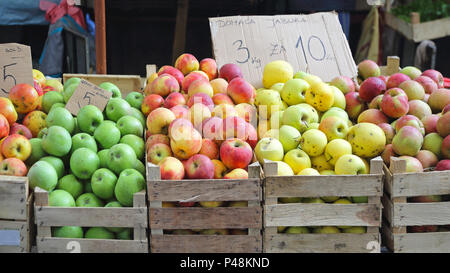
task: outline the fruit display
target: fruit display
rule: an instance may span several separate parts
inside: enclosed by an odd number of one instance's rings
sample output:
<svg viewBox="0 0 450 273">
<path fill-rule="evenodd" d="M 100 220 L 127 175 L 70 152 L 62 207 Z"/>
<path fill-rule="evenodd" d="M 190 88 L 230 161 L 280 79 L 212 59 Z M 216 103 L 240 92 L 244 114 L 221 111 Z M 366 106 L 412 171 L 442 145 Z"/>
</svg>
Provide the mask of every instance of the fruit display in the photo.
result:
<svg viewBox="0 0 450 273">
<path fill-rule="evenodd" d="M 145 94 L 141 110 L 146 116 L 146 161 L 159 167 L 161 180 L 182 180 L 249 179 L 248 169 L 250 164 L 255 161 L 253 150 L 257 142 L 257 110 L 254 104 L 256 92 L 255 88 L 243 78 L 239 67 L 228 63 L 219 69 L 214 59 L 209 58 L 198 61 L 192 54 L 186 53 L 178 57 L 173 66 L 165 65 L 146 79 Z M 162 202 L 162 207 L 202 207 L 206 208 L 227 207 L 247 207 L 247 202 L 215 201 L 197 202 Z M 207 229 L 164 230 L 165 233 L 176 234 L 218 234 L 222 235 L 247 233 L 245 230 L 219 229 L 215 230 Z"/>
<path fill-rule="evenodd" d="M 34 69 L 35 87 L 24 84 L 15 85 L 9 93 L 9 98 L 0 98 L 1 108 L 0 113 L 1 149 L 0 175 L 27 176 L 32 190 L 38 187 L 49 192 L 49 206 L 68 207 L 133 207 L 133 194 L 145 189 L 145 167 L 143 162 L 145 151 L 144 134 L 145 120 L 141 110 L 143 95 L 137 92 L 131 93 L 123 100 L 120 91 L 114 84 L 106 82 L 100 86 L 114 94 L 103 112 L 94 105 L 87 105 L 81 108 L 77 116 L 72 116 L 65 106 L 79 82 L 80 78 L 72 78 L 63 85 L 54 80 L 48 80 L 38 71 Z M 53 237 L 77 238 L 131 239 L 133 235 L 133 228 L 87 227 L 66 226 L 52 228 Z M 17 122 L 23 115 L 22 124 Z M 38 94 L 37 88 L 43 92 Z"/>
</svg>

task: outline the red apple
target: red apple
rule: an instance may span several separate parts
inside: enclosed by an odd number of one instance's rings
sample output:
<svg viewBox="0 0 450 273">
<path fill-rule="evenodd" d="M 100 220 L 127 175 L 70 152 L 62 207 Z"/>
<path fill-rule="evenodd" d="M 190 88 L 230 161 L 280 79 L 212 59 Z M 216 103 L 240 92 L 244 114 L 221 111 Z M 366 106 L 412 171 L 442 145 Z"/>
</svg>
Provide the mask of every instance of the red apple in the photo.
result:
<svg viewBox="0 0 450 273">
<path fill-rule="evenodd" d="M 433 152 L 426 150 L 420 150 L 418 154 L 414 157 L 416 158 L 420 161 L 424 169 L 436 166 L 436 165 L 438 162 L 438 158 Z"/>
<path fill-rule="evenodd" d="M 409 226 L 408 228 L 408 232 L 412 233 L 416 233 L 433 232 L 437 232 L 438 230 L 438 226 L 434 225 L 425 225 L 423 226 Z"/>
<path fill-rule="evenodd" d="M 169 109 L 177 105 L 185 105 L 186 103 L 185 97 L 181 93 L 177 92 L 172 92 L 174 93 L 170 93 L 166 98 L 164 102 L 164 107 Z"/>
<path fill-rule="evenodd" d="M 450 159 L 450 135 L 447 135 L 444 139 L 442 143 L 441 149 L 441 153 L 442 157 L 446 159 Z"/>
<path fill-rule="evenodd" d="M 393 151 L 392 144 L 387 144 L 389 145 L 386 145 L 384 150 L 381 155 L 381 159 L 382 158 L 384 163 L 388 166 L 390 165 L 390 159 L 391 157 L 395 157 L 397 156 L 395 152 Z"/>
<path fill-rule="evenodd" d="M 197 80 L 202 79 L 209 81 L 208 75 L 202 71 L 194 71 L 185 76 L 185 77 L 182 84 L 182 91 L 183 89 L 186 93 L 193 82 Z"/>
<path fill-rule="evenodd" d="M 15 86 L 10 90 L 9 94 L 9 98 L 15 107 L 16 113 L 24 114 L 28 113 L 34 110 L 38 107 L 39 103 L 39 96 L 37 92 L 32 85 L 21 83 Z"/>
<path fill-rule="evenodd" d="M 161 96 L 157 94 L 152 94 L 145 96 L 141 107 L 142 112 L 145 116 L 149 115 L 152 111 L 163 106 L 164 104 L 164 98 Z"/>
<path fill-rule="evenodd" d="M 379 95 L 372 99 L 372 100 L 369 104 L 369 109 L 376 109 L 381 110 L 381 103 L 383 96 L 384 95 Z"/>
<path fill-rule="evenodd" d="M 243 78 L 243 75 L 238 65 L 230 63 L 222 66 L 219 71 L 219 77 L 222 78 L 226 79 L 229 82 L 233 79 L 237 77 Z"/>
<path fill-rule="evenodd" d="M 408 113 L 409 109 L 408 98 L 406 94 L 402 89 L 398 88 L 393 88 L 386 91 L 383 97 L 381 104 L 381 108 L 384 114 L 388 116 L 393 118 L 397 118 L 402 116 Z M 405 75 L 400 73 L 398 74 Z"/>
<path fill-rule="evenodd" d="M 422 134 L 423 135 L 425 135 L 425 131 L 424 126 L 420 119 L 412 115 L 406 115 L 401 117 L 396 121 L 395 125 L 395 129 L 397 132 L 400 131 L 401 128 L 405 126 L 410 126 L 414 127 L 419 130 Z"/>
<path fill-rule="evenodd" d="M 422 119 L 427 116 L 432 115 L 432 111 L 428 104 L 425 102 L 421 100 L 411 100 L 407 103 L 409 103 L 409 109 L 408 114 L 413 115 L 420 119 Z"/>
<path fill-rule="evenodd" d="M 430 94 L 428 101 L 428 103 L 434 113 L 441 112 L 446 105 L 450 104 L 450 89 L 447 89 L 441 88 Z"/>
<path fill-rule="evenodd" d="M 432 69 L 430 69 L 425 71 L 420 75 L 423 76 L 427 76 L 431 78 L 438 86 L 438 88 L 442 88 L 444 85 L 444 80 L 442 75 L 439 71 Z"/>
<path fill-rule="evenodd" d="M 447 112 L 439 118 L 436 124 L 436 129 L 440 136 L 445 137 L 449 135 L 450 133 L 450 112 Z"/>
<path fill-rule="evenodd" d="M 0 115 L 0 139 L 1 139 L 9 135 L 10 131 L 10 126 L 8 121 L 1 113 Z"/>
<path fill-rule="evenodd" d="M 386 144 L 390 144 L 391 143 L 393 138 L 395 135 L 395 131 L 393 127 L 388 123 L 378 123 L 380 124 L 376 124 L 384 131 L 386 139 Z"/>
<path fill-rule="evenodd" d="M 222 139 L 223 141 L 223 120 L 217 117 L 211 117 L 204 120 L 203 119 L 202 126 L 202 134 L 204 138 L 210 139 L 216 141 L 216 143 L 221 141 Z"/>
<path fill-rule="evenodd" d="M 441 171 L 450 170 L 450 159 L 447 159 L 439 161 L 437 165 L 436 166 L 435 170 L 437 171 Z"/>
<path fill-rule="evenodd" d="M 4 97 L 0 97 L 0 114 L 2 114 L 7 119 L 10 126 L 14 123 L 15 123 L 18 117 L 18 115 L 12 103 L 9 99 Z"/>
<path fill-rule="evenodd" d="M 245 140 L 246 136 L 246 134 L 247 124 L 245 120 L 237 116 L 230 116 L 232 117 L 228 117 L 223 120 L 223 140 L 227 140 L 229 138 L 238 138 L 244 140 Z"/>
<path fill-rule="evenodd" d="M 357 118 L 361 112 L 362 113 L 366 108 L 366 106 L 364 102 L 359 96 L 358 92 L 350 92 L 345 95 L 346 105 L 346 111 L 351 119 L 357 119 Z"/>
<path fill-rule="evenodd" d="M 204 72 L 208 75 L 210 81 L 216 78 L 218 74 L 217 65 L 215 60 L 210 58 L 206 58 L 200 61 L 200 70 Z"/>
<path fill-rule="evenodd" d="M 178 92 L 180 91 L 180 87 L 176 78 L 169 74 L 162 74 L 156 78 L 151 84 L 150 89 L 150 93 L 152 94 L 156 94 L 161 96 L 164 97 L 168 95 L 173 92 Z"/>
<path fill-rule="evenodd" d="M 176 118 L 181 118 L 188 119 L 189 121 L 190 117 L 189 112 L 189 107 L 186 105 L 177 105 L 169 109 L 174 113 L 174 114 Z"/>
<path fill-rule="evenodd" d="M 344 76 L 337 76 L 339 77 L 335 77 L 330 83 L 332 85 L 336 87 L 341 90 L 344 95 L 350 92 L 354 92 L 355 90 L 355 85 L 353 81 L 350 77 Z"/>
<path fill-rule="evenodd" d="M 149 136 L 146 141 L 146 150 L 147 152 L 149 148 L 155 144 L 160 143 L 167 144 L 165 145 L 170 145 L 170 141 L 168 136 L 161 134 L 155 134 Z"/>
<path fill-rule="evenodd" d="M 365 122 L 372 123 L 377 125 L 381 123 L 387 123 L 388 121 L 388 119 L 380 110 L 376 109 L 368 109 L 364 111 L 358 116 L 357 122 L 360 123 Z"/>
<path fill-rule="evenodd" d="M 192 96 L 189 99 L 187 103 L 188 107 L 192 107 L 195 103 L 201 103 L 208 107 L 210 110 L 211 111 L 212 111 L 214 107 L 214 103 L 211 97 L 204 93 L 197 93 Z"/>
<path fill-rule="evenodd" d="M 379 66 L 373 61 L 368 59 L 363 61 L 358 64 L 358 76 L 364 80 L 370 77 L 376 77 L 380 75 L 380 70 Z"/>
<path fill-rule="evenodd" d="M 33 81 L 33 86 L 37 92 L 39 96 L 42 96 L 44 93 L 43 89 L 40 83 L 35 79 Z"/>
<path fill-rule="evenodd" d="M 158 72 L 158 76 L 162 75 L 163 74 L 169 74 L 173 76 L 178 82 L 180 87 L 182 84 L 184 77 L 183 73 L 181 73 L 181 71 L 172 66 L 166 65 L 165 65 L 161 67 Z"/>
<path fill-rule="evenodd" d="M 394 74 L 390 76 L 387 82 L 386 87 L 387 89 L 391 89 L 397 87 L 403 82 L 409 80 L 411 80 L 410 77 L 402 73 L 394 73 Z"/>
<path fill-rule="evenodd" d="M 215 105 L 226 104 L 234 105 L 234 103 L 230 96 L 226 95 L 228 94 L 220 93 L 216 93 L 212 98 L 213 101 Z"/>
<path fill-rule="evenodd" d="M 215 167 L 210 158 L 202 154 L 195 154 L 188 159 L 186 163 L 187 168 L 186 169 L 186 173 L 188 178 L 191 179 L 213 179 Z"/>
<path fill-rule="evenodd" d="M 191 72 L 199 69 L 199 63 L 195 56 L 191 54 L 188 53 L 184 53 L 177 58 L 174 66 L 179 70 L 185 75 L 189 74 Z"/>
<path fill-rule="evenodd" d="M 24 136 L 28 139 L 30 139 L 33 137 L 31 131 L 24 125 L 18 123 L 14 123 L 11 127 L 10 132 L 10 134 L 19 134 Z"/>
<path fill-rule="evenodd" d="M 369 102 L 374 98 L 379 95 L 384 93 L 386 90 L 386 85 L 384 81 L 376 77 L 371 77 L 364 80 L 364 81 L 361 85 L 359 90 L 359 94 L 360 98 L 367 102 Z"/>
<path fill-rule="evenodd" d="M 230 170 L 238 168 L 242 169 L 246 168 L 253 158 L 253 154 L 251 146 L 246 142 L 242 140 L 237 138 L 236 138 L 226 140 L 221 144 L 220 149 L 220 157 L 225 166 Z"/>
<path fill-rule="evenodd" d="M 428 134 L 433 132 L 437 132 L 436 126 L 437 124 L 438 119 L 439 121 L 440 116 L 436 114 L 431 114 L 433 115 L 426 116 L 423 118 L 421 120 L 423 124 L 425 129 L 425 133 Z"/>
<path fill-rule="evenodd" d="M 256 91 L 254 87 L 244 79 L 239 77 L 235 78 L 229 82 L 227 89 L 227 94 L 231 97 L 235 104 L 246 103 L 253 104 L 256 95 Z"/>
<path fill-rule="evenodd" d="M 28 139 L 25 137 L 21 135 L 17 134 L 7 136 L 2 142 L 1 147 L 1 153 L 7 158 L 15 157 L 23 161 L 24 161 L 30 156 L 31 152 L 31 145 Z"/>
<path fill-rule="evenodd" d="M 27 168 L 23 161 L 19 159 L 15 158 L 7 158 L 0 162 L 0 175 L 19 176 L 26 176 L 27 172 Z"/>
<path fill-rule="evenodd" d="M 147 151 L 147 161 L 152 163 L 155 164 L 159 164 L 164 158 L 172 156 L 171 148 L 166 144 L 160 143 L 159 143 L 152 145 Z"/>
<path fill-rule="evenodd" d="M 413 172 L 423 172 L 423 167 L 421 163 L 417 158 L 409 156 L 400 156 L 399 159 L 402 159 L 406 161 L 406 172 L 410 173 Z"/>
<path fill-rule="evenodd" d="M 419 83 L 421 84 L 424 89 L 426 94 L 430 94 L 437 90 L 438 88 L 438 86 L 430 77 L 426 76 L 420 76 L 414 79 L 414 80 Z"/>
<path fill-rule="evenodd" d="M 214 141 L 210 139 L 205 138 L 203 139 L 202 140 L 202 146 L 199 152 L 199 154 L 202 154 L 208 156 L 211 160 L 220 158 L 219 157 L 219 149 L 218 145 Z"/>
<path fill-rule="evenodd" d="M 172 157 L 166 157 L 159 163 L 160 169 L 161 179 L 164 180 L 180 180 L 184 178 L 185 172 L 184 167 L 180 160 L 176 158 Z"/>
</svg>

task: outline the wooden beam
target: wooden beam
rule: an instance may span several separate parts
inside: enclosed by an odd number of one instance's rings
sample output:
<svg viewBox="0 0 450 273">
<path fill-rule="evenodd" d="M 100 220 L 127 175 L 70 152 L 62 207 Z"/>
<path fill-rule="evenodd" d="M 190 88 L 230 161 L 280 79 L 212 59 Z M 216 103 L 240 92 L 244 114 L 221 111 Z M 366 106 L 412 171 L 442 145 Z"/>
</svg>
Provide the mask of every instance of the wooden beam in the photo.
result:
<svg viewBox="0 0 450 273">
<path fill-rule="evenodd" d="M 173 46 L 172 59 L 172 63 L 174 63 L 177 57 L 182 54 L 185 50 L 186 34 L 187 22 L 189 6 L 189 0 L 178 0 L 177 14 L 176 21 L 174 41 Z"/>
<path fill-rule="evenodd" d="M 105 0 L 95 0 L 95 5 L 94 9 L 95 11 L 95 22 L 96 26 L 95 28 L 96 50 L 96 74 L 107 74 L 106 57 L 106 34 L 105 11 Z"/>
</svg>

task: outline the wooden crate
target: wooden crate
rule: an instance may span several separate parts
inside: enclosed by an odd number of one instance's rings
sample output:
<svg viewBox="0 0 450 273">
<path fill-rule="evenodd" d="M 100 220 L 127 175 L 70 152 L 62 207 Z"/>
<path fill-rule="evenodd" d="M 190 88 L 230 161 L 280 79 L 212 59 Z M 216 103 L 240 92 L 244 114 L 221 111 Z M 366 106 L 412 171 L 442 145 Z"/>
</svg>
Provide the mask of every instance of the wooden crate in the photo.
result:
<svg viewBox="0 0 450 273">
<path fill-rule="evenodd" d="M 264 205 L 264 238 L 263 245 L 265 253 L 307 252 L 380 252 L 380 239 L 379 228 L 381 224 L 381 201 L 383 182 L 382 159 L 378 157 L 371 160 L 370 174 L 365 175 L 313 176 L 277 176 L 277 164 L 269 161 L 264 163 L 264 173 L 265 181 L 263 187 L 265 204 Z M 292 234 L 278 233 L 277 226 L 367 226 L 367 234 L 351 234 L 347 233 L 329 234 Z M 358 196 L 368 196 L 368 203 L 350 204 L 316 204 L 300 203 L 278 204 L 278 197 L 322 197 L 324 196 L 339 196 L 343 197 Z"/>
<path fill-rule="evenodd" d="M 229 252 L 240 253 L 262 253 L 262 237 L 261 233 L 262 221 L 260 168 L 259 163 L 254 163 L 248 166 L 249 179 L 224 179 L 202 180 L 161 180 L 159 167 L 148 162 L 147 169 L 148 196 L 150 203 L 149 213 L 150 231 L 150 251 L 154 253 L 225 253 Z M 182 207 L 162 208 L 162 202 L 176 202 L 179 201 L 187 201 L 191 202 L 206 201 L 248 201 L 248 207 L 217 207 L 213 208 L 197 207 Z M 248 229 L 248 235 L 183 235 L 163 234 L 164 229 Z"/>
<path fill-rule="evenodd" d="M 73 77 L 77 77 L 88 81 L 96 85 L 98 85 L 104 82 L 110 82 L 114 84 L 121 90 L 122 96 L 125 99 L 126 95 L 133 91 L 142 92 L 142 81 L 140 75 L 113 75 L 91 74 L 71 74 L 65 73 L 67 74 L 63 74 L 63 81 L 65 82 L 69 79 Z"/>
<path fill-rule="evenodd" d="M 450 225 L 450 202 L 416 203 L 407 203 L 407 197 L 434 195 L 446 195 L 450 194 L 450 171 L 432 171 L 420 173 L 406 173 L 406 161 L 395 158 L 391 158 L 390 169 L 384 166 L 385 176 L 385 194 L 383 197 L 383 215 L 386 221 L 383 225 L 383 240 L 386 246 L 393 252 L 450 252 L 450 232 L 407 233 L 407 226 L 438 225 Z"/>
<path fill-rule="evenodd" d="M 2 239 L 0 238 L 0 253 L 17 252 L 21 253 L 30 252 L 34 239 L 33 203 L 33 194 L 29 192 L 28 181 L 27 177 L 4 176 L 0 176 L 0 233 L 4 233 L 0 237 L 4 236 L 8 233 L 11 241 L 7 242 L 2 242 Z"/>
<path fill-rule="evenodd" d="M 134 207 L 111 207 L 107 208 L 103 207 L 52 207 L 48 206 L 48 192 L 37 187 L 35 188 L 35 218 L 37 226 L 37 251 L 40 253 L 57 253 L 72 252 L 74 247 L 76 252 L 87 253 L 126 253 L 130 252 L 141 253 L 147 253 L 148 249 L 147 228 L 148 224 L 145 191 L 134 194 L 133 203 Z M 59 226 L 105 227 L 120 227 L 133 228 L 134 240 L 102 239 L 84 239 L 58 238 L 52 237 L 51 228 Z"/>
</svg>

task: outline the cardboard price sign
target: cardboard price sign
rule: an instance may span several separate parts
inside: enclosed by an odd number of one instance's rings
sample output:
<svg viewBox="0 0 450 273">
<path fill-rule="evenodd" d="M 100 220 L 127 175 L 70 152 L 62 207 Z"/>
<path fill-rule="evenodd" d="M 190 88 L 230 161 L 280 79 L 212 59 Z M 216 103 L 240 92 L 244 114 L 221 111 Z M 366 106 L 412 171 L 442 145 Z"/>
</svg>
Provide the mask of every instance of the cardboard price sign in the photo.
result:
<svg viewBox="0 0 450 273">
<path fill-rule="evenodd" d="M 33 86 L 32 62 L 31 53 L 31 48 L 28 46 L 15 43 L 9 43 L 5 44 L 0 44 L 0 97 L 8 97 L 9 92 L 11 88 L 20 83 L 25 83 Z"/>
<path fill-rule="evenodd" d="M 76 116 L 81 108 L 87 105 L 94 105 L 103 111 L 112 95 L 112 92 L 107 91 L 87 81 L 82 79 L 69 100 L 66 105 L 65 108 L 74 115 Z"/>
<path fill-rule="evenodd" d="M 323 12 L 307 15 L 246 16 L 238 16 L 209 18 L 214 54 L 219 68 L 226 63 L 234 63 L 239 65 L 245 78 L 257 88 L 262 87 L 262 79 L 264 66 L 271 61 L 284 60 L 290 63 L 294 69 L 294 73 L 301 70 L 319 76 L 325 81 L 329 81 L 339 75 L 343 75 L 354 78 L 357 74 L 357 69 L 349 47 L 336 13 L 332 12 Z"/>
</svg>

